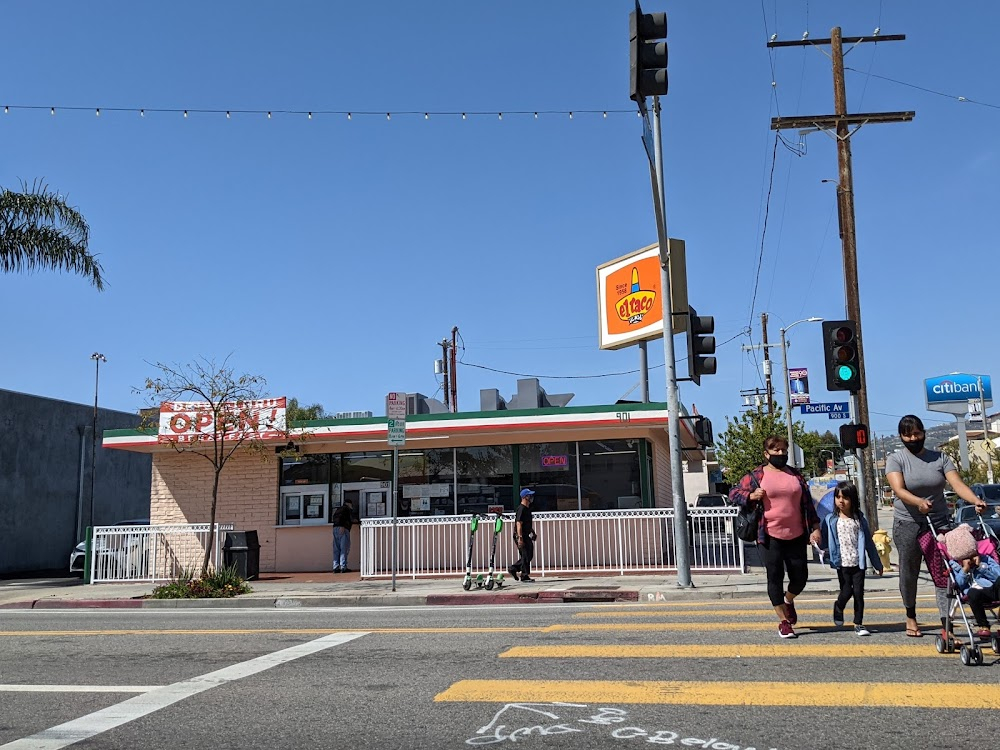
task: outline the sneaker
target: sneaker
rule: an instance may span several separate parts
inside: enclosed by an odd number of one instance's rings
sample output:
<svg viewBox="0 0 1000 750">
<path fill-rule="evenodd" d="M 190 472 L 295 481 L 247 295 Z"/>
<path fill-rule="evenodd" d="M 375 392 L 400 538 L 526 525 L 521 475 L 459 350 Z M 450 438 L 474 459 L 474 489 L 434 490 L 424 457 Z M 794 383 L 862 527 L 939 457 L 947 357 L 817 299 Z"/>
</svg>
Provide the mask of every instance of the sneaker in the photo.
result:
<svg viewBox="0 0 1000 750">
<path fill-rule="evenodd" d="M 791 624 L 788 620 L 782 620 L 778 627 L 778 631 L 781 638 L 787 639 L 798 638 L 794 631 Z"/>
<path fill-rule="evenodd" d="M 844 625 L 844 613 L 843 609 L 839 608 L 835 602 L 833 609 L 833 621 L 836 626 L 840 627 Z"/>
<path fill-rule="evenodd" d="M 332 569 L 332 572 L 336 574 L 341 572 L 341 568 L 337 567 L 336 567 Z"/>
<path fill-rule="evenodd" d="M 512 565 L 507 568 L 509 574 L 516 580 L 520 580 L 520 576 L 518 570 Z"/>
<path fill-rule="evenodd" d="M 797 613 L 794 604 L 786 599 L 784 603 L 785 605 L 787 616 L 787 620 L 789 624 L 794 626 L 797 622 Z"/>
<path fill-rule="evenodd" d="M 531 578 L 527 576 L 521 576 L 520 579 L 521 582 L 534 582 L 534 579 Z"/>
<path fill-rule="evenodd" d="M 870 631 L 864 626 L 859 624 L 855 624 L 854 629 L 855 635 L 862 637 L 871 635 Z"/>
</svg>

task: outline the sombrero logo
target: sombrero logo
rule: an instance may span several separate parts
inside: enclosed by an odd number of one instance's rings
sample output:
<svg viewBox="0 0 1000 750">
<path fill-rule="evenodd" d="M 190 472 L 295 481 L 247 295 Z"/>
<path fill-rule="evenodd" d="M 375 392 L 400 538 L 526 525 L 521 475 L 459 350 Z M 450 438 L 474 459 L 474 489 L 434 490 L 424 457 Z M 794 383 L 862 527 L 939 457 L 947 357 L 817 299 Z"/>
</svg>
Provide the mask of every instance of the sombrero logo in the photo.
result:
<svg viewBox="0 0 1000 750">
<path fill-rule="evenodd" d="M 643 290 L 640 285 L 638 268 L 633 266 L 631 270 L 631 284 L 626 295 L 619 299 L 616 305 L 616 311 L 619 319 L 624 322 L 633 325 L 641 322 L 647 313 L 653 310 L 657 292 L 648 289 Z M 619 286 L 619 292 L 626 291 Z"/>
</svg>

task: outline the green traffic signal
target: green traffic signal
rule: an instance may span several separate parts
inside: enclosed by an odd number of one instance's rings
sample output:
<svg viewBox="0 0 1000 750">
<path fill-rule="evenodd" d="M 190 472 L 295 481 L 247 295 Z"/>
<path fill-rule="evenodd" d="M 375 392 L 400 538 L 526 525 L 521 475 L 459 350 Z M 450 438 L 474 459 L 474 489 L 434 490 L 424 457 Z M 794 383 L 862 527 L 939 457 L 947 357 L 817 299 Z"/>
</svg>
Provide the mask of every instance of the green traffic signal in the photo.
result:
<svg viewBox="0 0 1000 750">
<path fill-rule="evenodd" d="M 840 365 L 837 369 L 837 376 L 840 381 L 850 381 L 854 377 L 855 371 L 850 365 Z"/>
</svg>

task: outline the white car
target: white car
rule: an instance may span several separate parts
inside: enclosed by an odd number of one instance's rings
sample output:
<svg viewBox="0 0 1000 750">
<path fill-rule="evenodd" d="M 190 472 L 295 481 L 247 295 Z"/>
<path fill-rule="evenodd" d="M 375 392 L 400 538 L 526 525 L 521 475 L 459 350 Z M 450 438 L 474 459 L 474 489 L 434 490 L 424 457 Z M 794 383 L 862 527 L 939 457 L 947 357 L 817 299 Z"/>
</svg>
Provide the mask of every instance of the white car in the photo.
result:
<svg viewBox="0 0 1000 750">
<path fill-rule="evenodd" d="M 82 541 L 75 547 L 71 553 L 69 561 L 69 572 L 82 574 L 84 572 L 85 550 L 86 542 Z M 150 525 L 150 519 L 146 518 L 142 519 L 134 519 L 122 521 L 113 525 L 118 526 L 146 526 Z M 94 554 L 101 554 L 102 550 L 96 549 L 92 550 Z"/>
</svg>

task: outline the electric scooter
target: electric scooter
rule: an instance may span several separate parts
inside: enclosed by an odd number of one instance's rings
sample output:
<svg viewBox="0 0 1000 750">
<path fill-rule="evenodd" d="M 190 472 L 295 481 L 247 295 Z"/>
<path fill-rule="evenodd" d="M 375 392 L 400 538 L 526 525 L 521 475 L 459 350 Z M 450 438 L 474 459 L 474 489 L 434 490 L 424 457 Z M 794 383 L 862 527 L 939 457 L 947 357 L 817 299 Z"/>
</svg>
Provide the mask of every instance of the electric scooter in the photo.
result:
<svg viewBox="0 0 1000 750">
<path fill-rule="evenodd" d="M 478 528 L 479 518 L 478 514 L 473 514 L 471 518 L 466 571 L 462 586 L 465 591 L 470 591 L 472 584 L 472 559 L 475 534 Z"/>
<path fill-rule="evenodd" d="M 501 513 L 497 513 L 494 525 L 494 532 L 488 572 L 485 584 L 486 590 L 492 590 L 494 586 L 498 589 L 502 588 L 504 581 L 504 577 L 502 573 L 495 573 L 495 561 L 498 539 L 503 529 L 504 521 Z"/>
</svg>

